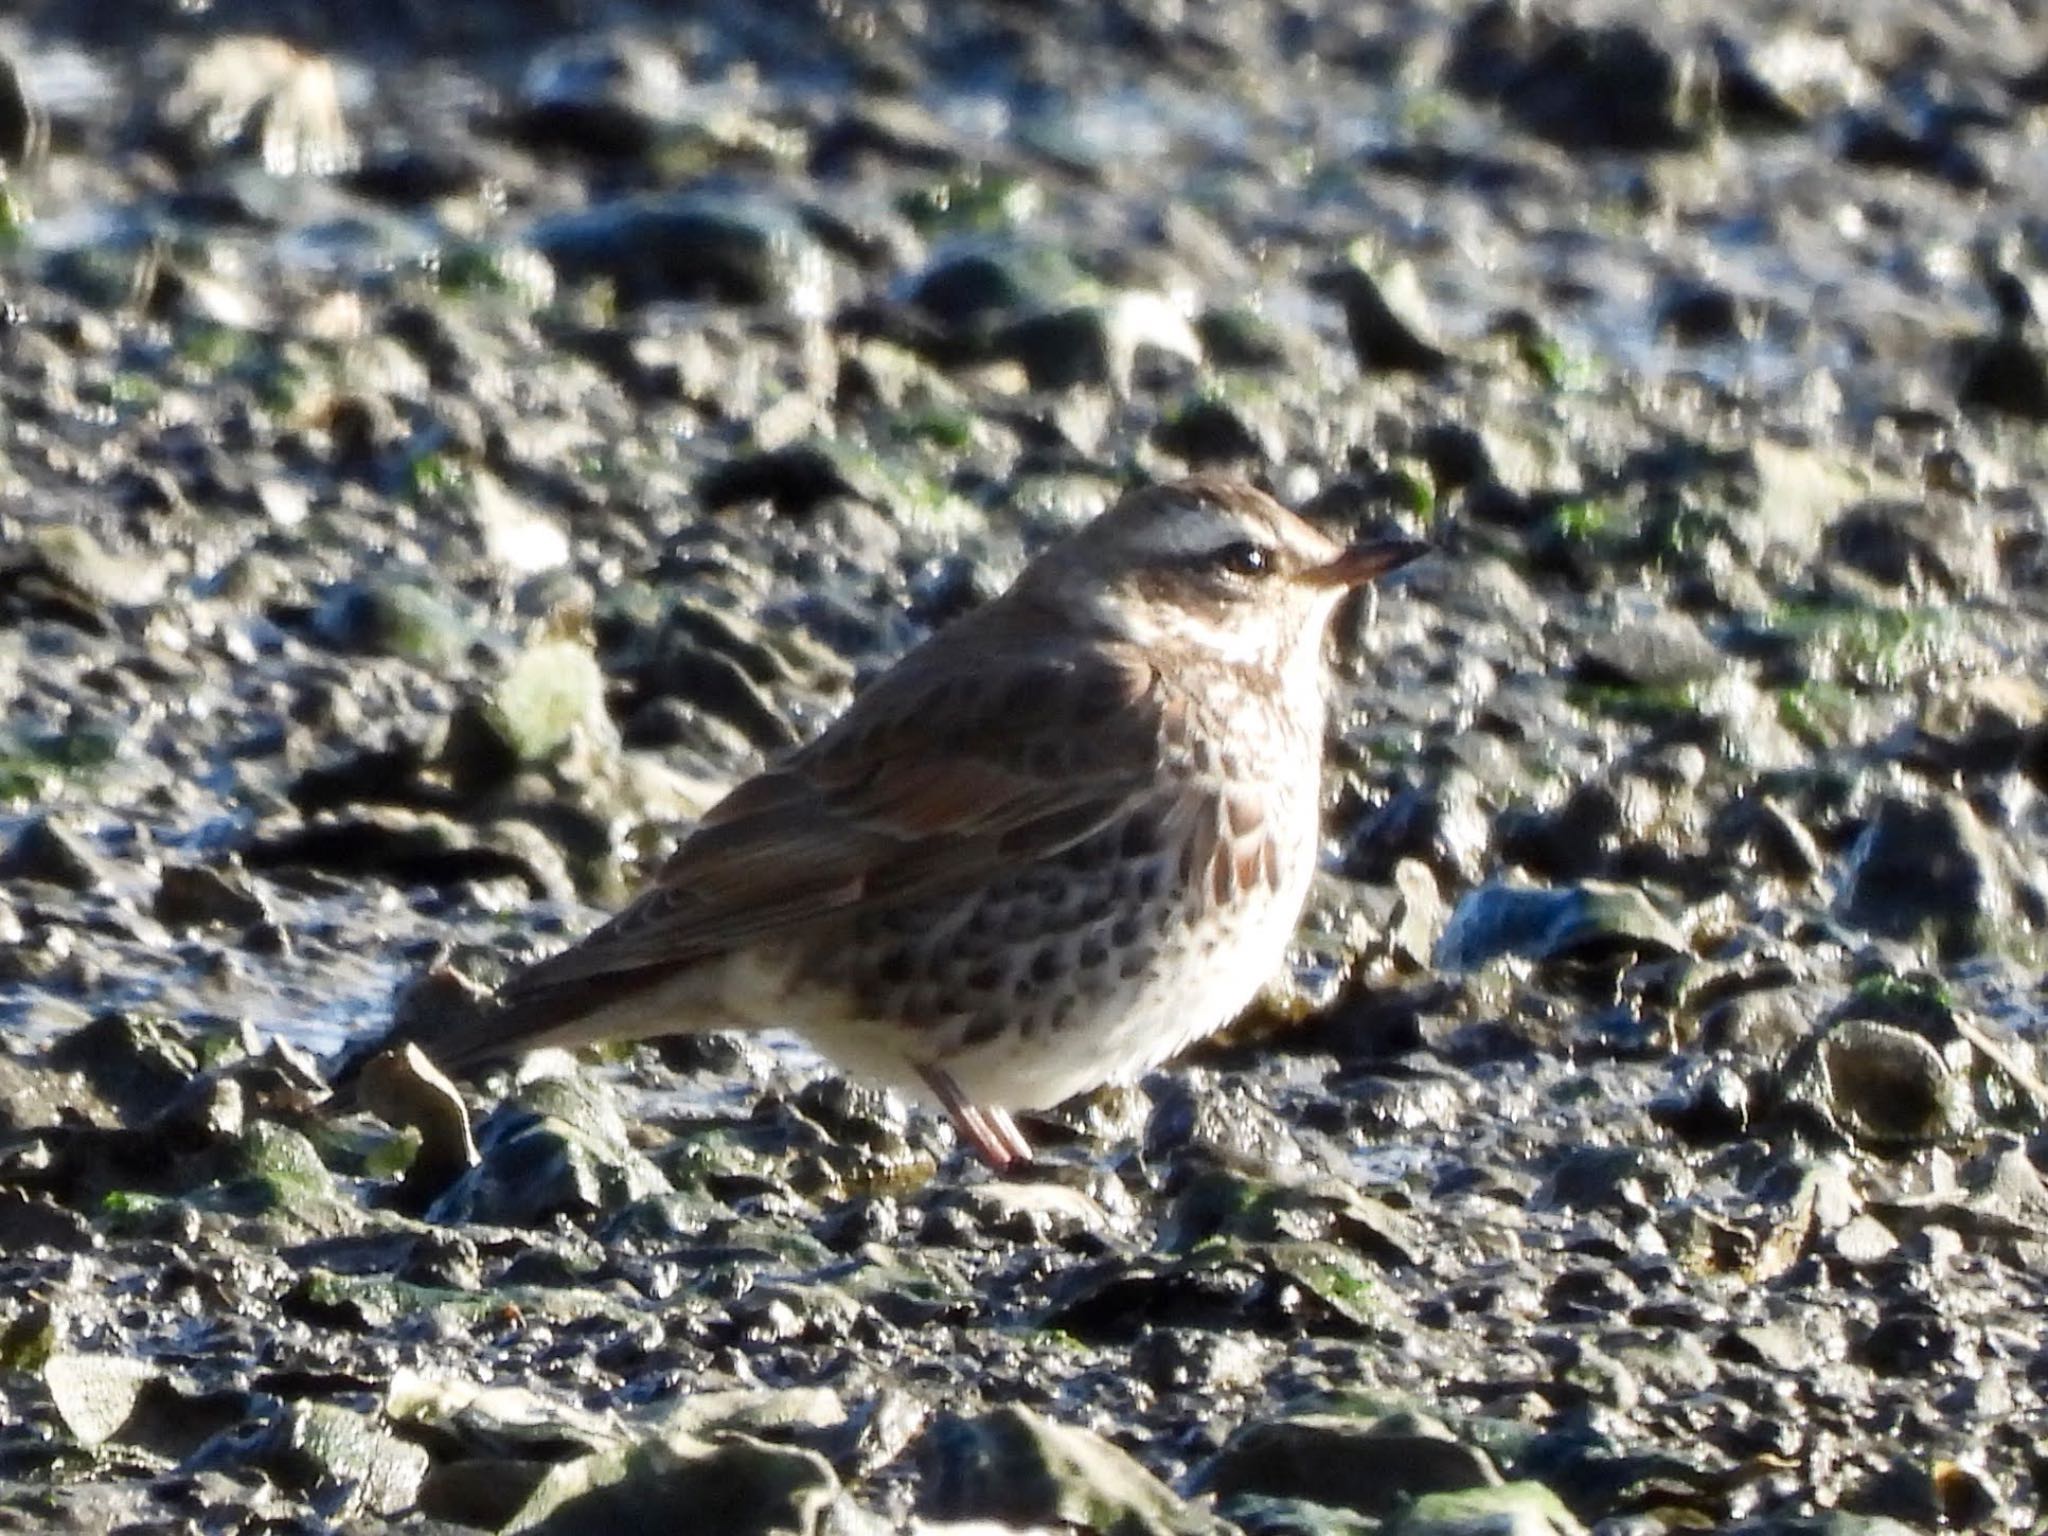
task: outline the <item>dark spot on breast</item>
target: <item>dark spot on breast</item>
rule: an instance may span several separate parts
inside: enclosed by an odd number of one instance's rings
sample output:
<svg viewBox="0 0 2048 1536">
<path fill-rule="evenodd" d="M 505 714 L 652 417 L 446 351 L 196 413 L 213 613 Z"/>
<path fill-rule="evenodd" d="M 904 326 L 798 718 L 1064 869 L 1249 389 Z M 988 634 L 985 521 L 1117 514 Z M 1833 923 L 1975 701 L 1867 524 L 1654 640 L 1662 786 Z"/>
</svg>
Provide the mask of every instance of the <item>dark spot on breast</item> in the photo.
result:
<svg viewBox="0 0 2048 1536">
<path fill-rule="evenodd" d="M 1046 868 L 1027 871 L 1021 882 L 1024 893 L 1039 907 L 1057 906 L 1067 887 L 1067 877 L 1057 870 Z"/>
<path fill-rule="evenodd" d="M 1017 944 L 1033 939 L 1042 930 L 1041 905 L 1035 902 L 1020 902 L 1012 905 L 1006 915 L 1002 926 L 1001 937 L 1006 944 Z"/>
<path fill-rule="evenodd" d="M 986 993 L 996 991 L 1003 983 L 1003 968 L 999 963 L 991 962 L 979 967 L 965 978 L 965 986 L 974 992 Z"/>
<path fill-rule="evenodd" d="M 1100 940 L 1091 938 L 1083 941 L 1078 951 L 1077 962 L 1079 969 L 1093 969 L 1102 966 L 1108 958 L 1108 949 Z"/>
<path fill-rule="evenodd" d="M 1270 840 L 1263 837 L 1236 850 L 1234 857 L 1236 883 L 1239 890 L 1247 893 L 1271 886 L 1268 876 Z"/>
<path fill-rule="evenodd" d="M 1111 928 L 1109 941 L 1112 946 L 1119 949 L 1128 949 L 1135 945 L 1139 931 L 1139 921 L 1136 913 L 1126 912 L 1117 917 Z"/>
<path fill-rule="evenodd" d="M 1039 949 L 1034 956 L 1029 971 L 1030 981 L 1041 986 L 1051 985 L 1061 975 L 1064 968 L 1061 955 L 1054 947 L 1047 946 Z"/>
<path fill-rule="evenodd" d="M 1212 898 L 1217 906 L 1227 905 L 1234 900 L 1238 892 L 1237 871 L 1236 862 L 1228 849 L 1219 847 L 1212 858 L 1209 873 L 1209 881 Z"/>
<path fill-rule="evenodd" d="M 971 1018 L 962 1033 L 962 1043 L 969 1046 L 984 1044 L 999 1036 L 1003 1031 L 1005 1024 L 1004 1016 L 998 1010 L 989 1010 L 977 1014 Z"/>
<path fill-rule="evenodd" d="M 914 971 L 914 963 L 908 946 L 898 945 L 884 952 L 876 964 L 876 975 L 882 983 L 892 986 L 906 985 L 911 979 Z"/>
</svg>

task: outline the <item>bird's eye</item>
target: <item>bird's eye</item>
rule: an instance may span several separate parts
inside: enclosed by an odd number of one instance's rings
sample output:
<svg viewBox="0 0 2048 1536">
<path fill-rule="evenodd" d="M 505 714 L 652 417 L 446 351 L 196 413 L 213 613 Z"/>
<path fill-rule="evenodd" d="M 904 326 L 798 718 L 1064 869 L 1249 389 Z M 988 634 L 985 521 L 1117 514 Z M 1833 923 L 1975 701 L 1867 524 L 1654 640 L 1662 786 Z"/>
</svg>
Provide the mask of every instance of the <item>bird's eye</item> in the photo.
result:
<svg viewBox="0 0 2048 1536">
<path fill-rule="evenodd" d="M 1254 541 L 1242 540 L 1223 545 L 1212 553 L 1211 559 L 1216 568 L 1237 576 L 1257 576 L 1271 569 L 1273 560 L 1272 551 Z"/>
</svg>

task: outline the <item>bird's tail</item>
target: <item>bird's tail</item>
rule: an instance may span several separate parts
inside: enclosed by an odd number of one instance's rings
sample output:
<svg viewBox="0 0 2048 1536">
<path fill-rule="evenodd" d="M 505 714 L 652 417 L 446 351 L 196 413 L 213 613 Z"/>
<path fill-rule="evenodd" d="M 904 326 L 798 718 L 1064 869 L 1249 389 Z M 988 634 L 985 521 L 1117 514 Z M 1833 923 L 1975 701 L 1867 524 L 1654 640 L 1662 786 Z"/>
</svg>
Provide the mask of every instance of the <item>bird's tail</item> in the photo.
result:
<svg viewBox="0 0 2048 1536">
<path fill-rule="evenodd" d="M 442 1071 L 460 1081 L 483 1069 L 546 1048 L 573 1049 L 605 1040 L 635 1040 L 686 1030 L 704 1010 L 690 1006 L 697 985 L 693 967 L 684 966 L 556 983 L 515 985 L 494 997 L 480 992 L 451 970 L 429 970 L 403 990 L 394 1009 L 393 1023 L 383 1034 L 346 1052 L 330 1078 L 331 1108 L 344 1112 L 357 1106 L 356 1082 L 369 1061 L 408 1044 L 417 1045 Z"/>
</svg>

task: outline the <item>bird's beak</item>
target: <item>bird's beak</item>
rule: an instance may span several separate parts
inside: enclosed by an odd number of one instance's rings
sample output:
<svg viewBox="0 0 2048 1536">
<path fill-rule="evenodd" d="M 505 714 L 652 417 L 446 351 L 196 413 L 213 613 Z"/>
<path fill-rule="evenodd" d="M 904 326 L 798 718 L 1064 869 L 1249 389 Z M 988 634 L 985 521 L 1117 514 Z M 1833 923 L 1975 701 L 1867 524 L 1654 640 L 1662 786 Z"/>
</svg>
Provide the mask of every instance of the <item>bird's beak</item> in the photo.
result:
<svg viewBox="0 0 2048 1536">
<path fill-rule="evenodd" d="M 1305 570 L 1300 578 L 1312 586 L 1328 588 L 1356 588 L 1409 564 L 1432 550 L 1433 546 L 1425 542 L 1399 538 L 1386 538 L 1352 545 L 1334 560 Z"/>
</svg>

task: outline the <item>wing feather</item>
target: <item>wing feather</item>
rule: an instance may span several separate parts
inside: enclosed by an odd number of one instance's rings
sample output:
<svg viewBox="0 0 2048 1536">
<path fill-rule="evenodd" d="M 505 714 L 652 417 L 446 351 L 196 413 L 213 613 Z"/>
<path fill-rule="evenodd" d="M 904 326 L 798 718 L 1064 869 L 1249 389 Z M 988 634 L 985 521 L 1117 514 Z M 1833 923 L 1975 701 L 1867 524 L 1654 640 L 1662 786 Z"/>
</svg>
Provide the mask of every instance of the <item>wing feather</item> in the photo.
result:
<svg viewBox="0 0 2048 1536">
<path fill-rule="evenodd" d="M 1076 645 L 1060 650 L 1019 643 L 983 645 L 984 665 L 965 687 L 956 665 L 922 649 L 879 680 L 816 742 L 738 788 L 708 814 L 644 893 L 583 942 L 516 975 L 499 994 L 507 1002 L 639 971 L 670 971 L 730 948 L 874 907 L 918 901 L 981 881 L 998 865 L 1051 856 L 1123 816 L 1156 785 L 1163 716 L 1156 675 L 1142 657 L 1110 647 Z"/>
</svg>

